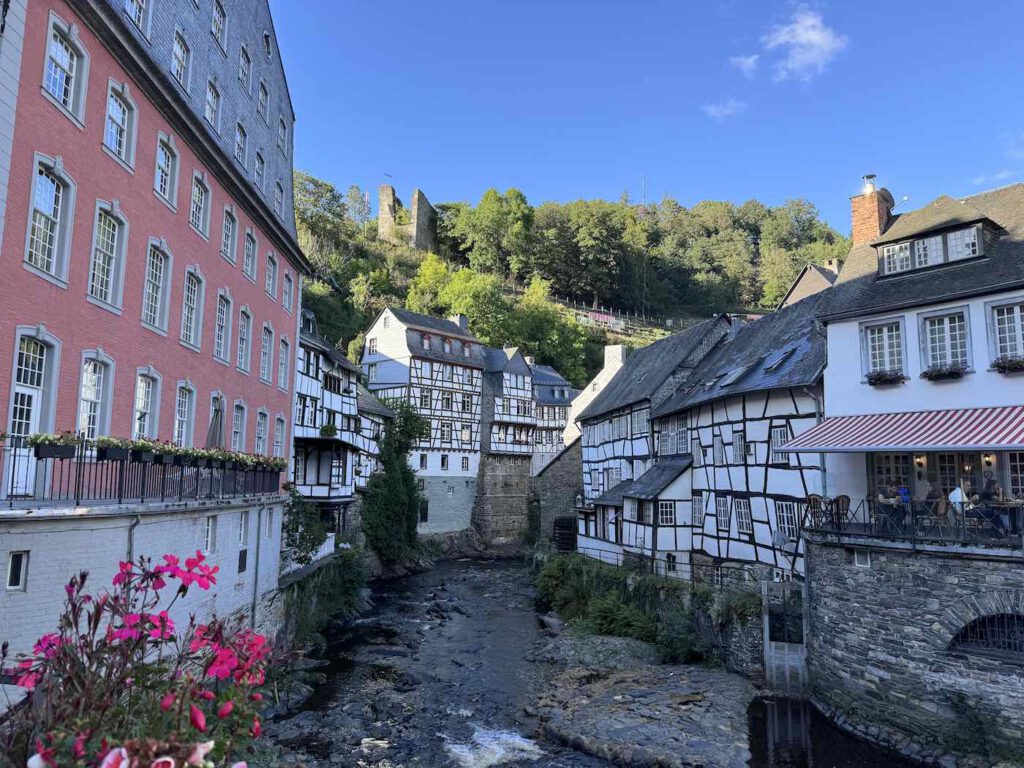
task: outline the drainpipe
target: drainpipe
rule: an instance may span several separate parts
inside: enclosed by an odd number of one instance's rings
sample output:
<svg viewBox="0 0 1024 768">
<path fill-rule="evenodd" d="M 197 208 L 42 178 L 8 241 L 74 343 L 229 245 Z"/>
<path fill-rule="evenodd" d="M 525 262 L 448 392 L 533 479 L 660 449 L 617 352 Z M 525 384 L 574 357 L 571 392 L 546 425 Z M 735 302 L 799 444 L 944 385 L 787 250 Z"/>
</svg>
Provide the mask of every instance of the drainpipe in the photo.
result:
<svg viewBox="0 0 1024 768">
<path fill-rule="evenodd" d="M 134 520 L 129 527 L 128 531 L 128 535 L 126 559 L 129 563 L 133 561 L 134 555 L 134 535 L 135 529 L 141 524 L 141 515 L 137 513 Z"/>
<path fill-rule="evenodd" d="M 821 424 L 824 418 L 823 413 L 823 409 L 820 397 L 809 387 L 804 387 L 802 391 L 814 402 L 816 425 Z M 819 455 L 821 482 L 821 495 L 826 495 L 827 489 L 826 483 L 827 479 L 826 466 L 826 454 L 822 451 Z"/>
<path fill-rule="evenodd" d="M 262 534 L 262 514 L 265 508 L 261 505 L 257 510 L 256 553 L 255 562 L 253 572 L 253 586 L 250 616 L 250 629 L 255 629 L 255 620 L 257 607 L 259 588 L 259 581 L 260 561 Z"/>
</svg>

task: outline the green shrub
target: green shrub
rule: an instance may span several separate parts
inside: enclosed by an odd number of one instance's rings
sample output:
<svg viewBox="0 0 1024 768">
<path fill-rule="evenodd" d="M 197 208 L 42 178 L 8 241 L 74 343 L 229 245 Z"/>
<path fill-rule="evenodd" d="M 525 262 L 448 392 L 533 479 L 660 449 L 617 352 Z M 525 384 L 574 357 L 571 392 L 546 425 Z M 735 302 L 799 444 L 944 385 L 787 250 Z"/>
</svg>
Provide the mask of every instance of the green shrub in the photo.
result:
<svg viewBox="0 0 1024 768">
<path fill-rule="evenodd" d="M 704 656 L 700 641 L 696 634 L 692 615 L 689 611 L 673 609 L 662 615 L 658 625 L 656 642 L 662 663 L 693 663 L 703 660 Z"/>
<path fill-rule="evenodd" d="M 612 590 L 605 596 L 591 599 L 589 617 L 600 634 L 634 638 L 649 642 L 656 638 L 656 622 L 649 616 L 623 601 L 621 593 Z"/>
</svg>

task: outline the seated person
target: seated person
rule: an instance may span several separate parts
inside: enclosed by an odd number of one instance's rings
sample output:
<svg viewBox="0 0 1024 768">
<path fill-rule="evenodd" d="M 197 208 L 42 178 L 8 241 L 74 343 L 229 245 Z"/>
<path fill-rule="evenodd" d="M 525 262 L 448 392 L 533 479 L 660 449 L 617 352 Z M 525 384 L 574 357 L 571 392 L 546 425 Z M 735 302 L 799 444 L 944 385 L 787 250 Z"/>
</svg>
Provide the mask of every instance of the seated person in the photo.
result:
<svg viewBox="0 0 1024 768">
<path fill-rule="evenodd" d="M 999 483 L 994 479 L 988 479 L 984 489 L 978 498 L 979 502 L 972 512 L 977 518 L 983 520 L 1001 534 L 1005 534 L 1007 529 L 1006 521 L 1004 520 L 1002 510 L 995 506 L 993 502 L 1001 502 L 1003 498 L 1003 492 Z"/>
<path fill-rule="evenodd" d="M 884 489 L 880 488 L 877 498 L 879 521 L 883 527 L 898 529 L 902 527 L 903 517 L 903 510 L 899 491 L 894 483 L 889 483 Z"/>
</svg>

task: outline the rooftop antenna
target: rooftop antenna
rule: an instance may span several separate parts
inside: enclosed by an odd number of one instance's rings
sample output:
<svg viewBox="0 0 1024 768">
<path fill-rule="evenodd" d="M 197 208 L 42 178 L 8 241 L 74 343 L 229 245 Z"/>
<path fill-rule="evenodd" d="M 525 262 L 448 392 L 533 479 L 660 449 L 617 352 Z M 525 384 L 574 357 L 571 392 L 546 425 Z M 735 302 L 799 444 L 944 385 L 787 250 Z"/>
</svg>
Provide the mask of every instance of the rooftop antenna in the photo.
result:
<svg viewBox="0 0 1024 768">
<path fill-rule="evenodd" d="M 894 204 L 890 210 L 894 210 L 901 205 L 909 201 L 909 195 L 904 195 L 899 201 Z"/>
</svg>

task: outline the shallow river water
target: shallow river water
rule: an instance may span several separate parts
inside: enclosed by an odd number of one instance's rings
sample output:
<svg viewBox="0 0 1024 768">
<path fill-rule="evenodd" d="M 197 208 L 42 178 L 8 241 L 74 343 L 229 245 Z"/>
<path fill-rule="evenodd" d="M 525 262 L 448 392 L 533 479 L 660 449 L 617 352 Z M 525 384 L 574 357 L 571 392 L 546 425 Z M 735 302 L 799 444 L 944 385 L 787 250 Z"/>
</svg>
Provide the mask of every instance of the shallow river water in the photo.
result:
<svg viewBox="0 0 1024 768">
<path fill-rule="evenodd" d="M 327 678 L 295 719 L 276 724 L 281 743 L 310 758 L 307 764 L 396 768 L 407 766 L 486 768 L 493 766 L 533 766 L 537 768 L 608 766 L 607 762 L 543 740 L 532 708 L 547 679 L 557 671 L 551 665 L 529 660 L 530 651 L 542 637 L 533 604 L 533 591 L 527 566 L 515 561 L 487 562 L 464 560 L 442 564 L 431 571 L 375 585 L 372 612 L 329 633 Z M 898 768 L 906 763 L 846 736 L 799 702 L 758 701 L 750 706 L 749 724 L 753 768 Z"/>
</svg>

